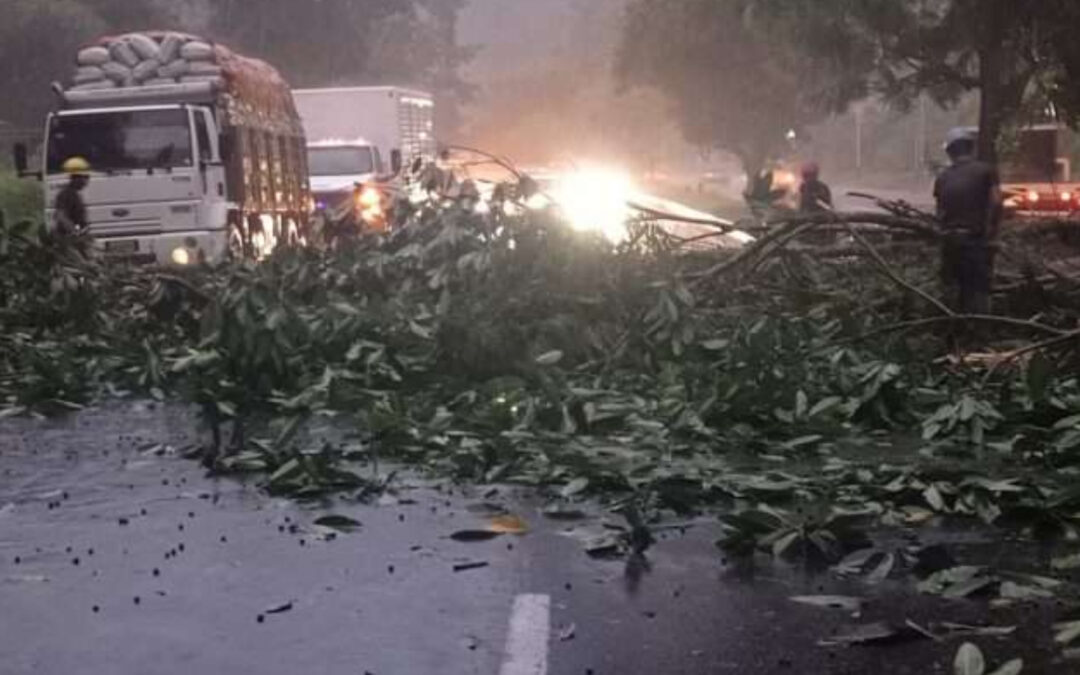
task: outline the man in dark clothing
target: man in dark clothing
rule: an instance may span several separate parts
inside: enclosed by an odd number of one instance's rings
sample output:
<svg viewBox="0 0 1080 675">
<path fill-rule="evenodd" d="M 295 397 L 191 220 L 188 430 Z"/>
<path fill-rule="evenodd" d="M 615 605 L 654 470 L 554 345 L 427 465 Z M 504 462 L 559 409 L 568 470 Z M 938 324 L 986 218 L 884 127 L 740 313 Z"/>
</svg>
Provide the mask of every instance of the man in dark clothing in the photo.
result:
<svg viewBox="0 0 1080 675">
<path fill-rule="evenodd" d="M 820 179 L 820 168 L 818 164 L 812 162 L 807 164 L 803 167 L 802 174 L 803 179 L 800 189 L 799 211 L 807 214 L 824 212 L 832 209 L 833 204 L 831 191 L 827 184 Z"/>
<path fill-rule="evenodd" d="M 989 312 L 993 257 L 993 243 L 997 236 L 1001 215 L 1001 198 L 999 178 L 995 168 L 975 158 L 977 132 L 971 129 L 956 129 L 949 132 L 946 142 L 946 151 L 953 163 L 937 179 L 934 189 L 938 215 L 945 229 L 945 236 L 942 253 L 942 278 L 951 295 L 950 302 L 954 311 L 964 314 L 985 314 Z"/>
<path fill-rule="evenodd" d="M 63 169 L 70 177 L 68 184 L 58 194 L 55 201 L 55 223 L 56 233 L 62 237 L 69 237 L 83 233 L 89 226 L 87 210 L 81 193 L 88 186 L 90 166 L 86 161 L 80 158 L 71 158 L 64 163 Z"/>
</svg>

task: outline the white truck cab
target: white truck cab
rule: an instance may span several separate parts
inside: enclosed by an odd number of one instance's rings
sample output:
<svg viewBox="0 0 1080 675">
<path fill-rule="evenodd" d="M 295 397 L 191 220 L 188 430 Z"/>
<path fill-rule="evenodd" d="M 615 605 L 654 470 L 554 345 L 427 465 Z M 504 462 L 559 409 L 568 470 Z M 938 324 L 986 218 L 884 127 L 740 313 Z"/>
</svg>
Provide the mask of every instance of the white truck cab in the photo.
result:
<svg viewBox="0 0 1080 675">
<path fill-rule="evenodd" d="M 366 140 L 359 138 L 351 140 L 331 139 L 309 142 L 307 148 L 311 191 L 317 214 L 341 208 L 340 201 L 351 198 L 358 185 L 369 185 L 377 182 L 387 173 L 379 148 Z"/>
<path fill-rule="evenodd" d="M 15 146 L 15 165 L 20 175 L 37 175 L 44 181 L 46 222 L 54 223 L 56 198 L 70 178 L 63 167 L 74 160 L 89 167 L 89 182 L 80 195 L 86 207 L 86 225 L 93 243 L 108 257 L 137 263 L 185 265 L 229 259 L 260 259 L 280 244 L 301 245 L 309 238 L 310 200 L 304 130 L 288 84 L 273 67 L 192 35 L 158 31 L 105 37 L 79 51 L 72 87 L 55 86 L 57 106 L 47 119 L 40 172 L 29 173 L 26 145 Z"/>
<path fill-rule="evenodd" d="M 211 108 L 192 105 L 149 105 L 132 107 L 76 109 L 52 113 L 47 120 L 43 165 L 48 222 L 53 222 L 55 198 L 70 178 L 61 170 L 65 161 L 74 157 L 84 158 L 91 166 L 90 181 L 82 195 L 87 208 L 91 234 L 106 253 L 139 261 L 189 264 L 197 259 L 220 260 L 227 254 L 228 242 L 222 232 L 230 209 L 225 190 L 226 176 L 218 145 L 220 134 Z"/>
<path fill-rule="evenodd" d="M 296 90 L 293 94 L 308 140 L 308 160 L 311 188 L 317 214 L 332 222 L 353 221 L 378 229 L 385 227 L 390 194 L 403 186 L 402 169 L 416 161 L 431 162 L 436 156 L 434 98 L 428 93 L 399 87 L 382 86 L 378 87 L 352 87 Z"/>
</svg>

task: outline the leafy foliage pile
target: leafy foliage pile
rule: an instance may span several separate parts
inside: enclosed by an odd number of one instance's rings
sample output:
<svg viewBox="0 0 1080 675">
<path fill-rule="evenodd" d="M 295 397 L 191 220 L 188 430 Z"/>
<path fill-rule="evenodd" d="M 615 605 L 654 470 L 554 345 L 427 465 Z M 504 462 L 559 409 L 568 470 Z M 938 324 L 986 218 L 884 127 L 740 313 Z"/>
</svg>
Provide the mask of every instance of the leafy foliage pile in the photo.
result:
<svg viewBox="0 0 1080 675">
<path fill-rule="evenodd" d="M 424 206 L 393 236 L 358 241 L 331 251 L 281 250 L 262 263 L 173 272 L 108 266 L 41 241 L 28 226 L 6 226 L 0 242 L 0 400 L 6 414 L 74 409 L 104 395 L 130 393 L 194 402 L 213 433 L 202 459 L 222 471 L 263 472 L 270 491 L 302 497 L 372 486 L 349 468 L 351 459 L 392 460 L 476 483 L 512 482 L 539 486 L 565 499 L 590 494 L 631 505 L 636 515 L 718 508 L 729 530 L 728 549 L 838 558 L 864 542 L 867 524 L 910 526 L 943 517 L 979 519 L 1049 539 L 1077 532 L 1080 494 L 1070 483 L 1080 467 L 1080 388 L 1069 340 L 986 369 L 946 359 L 949 321 L 926 320 L 927 301 L 898 292 L 895 278 L 879 274 L 874 259 L 797 248 L 755 256 L 764 243 L 717 264 L 721 251 L 686 254 L 649 222 L 635 225 L 629 243 L 616 247 L 541 213 L 479 215 L 465 203 Z M 1060 308 L 1042 315 L 1063 329 L 1024 320 L 985 321 L 984 338 L 1022 336 L 1029 324 L 1065 334 L 1076 313 Z M 926 243 L 895 251 L 896 277 L 913 286 L 925 280 Z M 304 429 L 325 418 L 354 432 L 351 444 L 313 443 Z M 1030 285 L 1011 292 L 1030 297 Z"/>
</svg>

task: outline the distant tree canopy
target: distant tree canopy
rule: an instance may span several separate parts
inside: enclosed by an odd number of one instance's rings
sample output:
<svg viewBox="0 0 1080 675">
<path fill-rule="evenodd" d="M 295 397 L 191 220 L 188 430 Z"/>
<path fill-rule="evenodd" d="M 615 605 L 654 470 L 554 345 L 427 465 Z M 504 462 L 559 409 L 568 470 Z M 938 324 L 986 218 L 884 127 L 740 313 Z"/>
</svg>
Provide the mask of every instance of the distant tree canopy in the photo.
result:
<svg viewBox="0 0 1080 675">
<path fill-rule="evenodd" d="M 995 160 L 998 142 L 1007 126 L 1050 111 L 1066 122 L 1080 121 L 1080 53 L 1074 29 L 1080 22 L 1080 4 L 1072 0 L 745 0 L 746 12 L 773 27 L 806 55 L 827 55 L 839 50 L 870 54 L 872 59 L 868 82 L 871 89 L 902 107 L 925 93 L 944 106 L 954 104 L 964 93 L 977 92 L 980 97 L 980 155 Z"/>
<path fill-rule="evenodd" d="M 37 124 L 50 103 L 49 82 L 67 78 L 78 46 L 103 34 L 151 28 L 187 30 L 235 47 L 240 52 L 263 58 L 277 66 L 294 86 L 391 83 L 427 87 L 440 95 L 443 111 L 450 111 L 449 125 L 458 104 L 467 99 L 472 91 L 459 75 L 459 68 L 471 58 L 471 51 L 457 44 L 457 18 L 465 0 L 158 0 L 2 0 L 6 18 L 0 29 L 0 87 L 12 93 L 0 107 L 0 118 L 22 125 Z"/>
<path fill-rule="evenodd" d="M 721 148 L 737 155 L 748 173 L 756 173 L 768 159 L 784 152 L 789 130 L 798 132 L 867 93 L 865 68 L 871 59 L 859 43 L 849 42 L 833 52 L 810 53 L 797 50 L 785 35 L 778 38 L 777 24 L 753 21 L 742 0 L 675 0 L 661 3 L 650 0 L 632 0 L 628 8 L 618 62 L 619 79 L 627 86 L 645 85 L 665 93 L 673 104 L 688 141 L 702 147 Z"/>
<path fill-rule="evenodd" d="M 632 0 L 625 29 L 620 71 L 626 83 L 653 85 L 666 93 L 676 105 L 688 137 L 698 143 L 719 145 L 739 154 L 750 167 L 778 143 L 785 127 L 797 129 L 869 92 L 880 96 L 902 109 L 924 93 L 943 106 L 953 105 L 968 93 L 979 93 L 980 155 L 996 160 L 998 143 L 1008 127 L 1048 113 L 1074 125 L 1080 121 L 1080 45 L 1074 30 L 1080 23 L 1080 3 L 1075 0 L 671 0 L 666 3 Z"/>
</svg>

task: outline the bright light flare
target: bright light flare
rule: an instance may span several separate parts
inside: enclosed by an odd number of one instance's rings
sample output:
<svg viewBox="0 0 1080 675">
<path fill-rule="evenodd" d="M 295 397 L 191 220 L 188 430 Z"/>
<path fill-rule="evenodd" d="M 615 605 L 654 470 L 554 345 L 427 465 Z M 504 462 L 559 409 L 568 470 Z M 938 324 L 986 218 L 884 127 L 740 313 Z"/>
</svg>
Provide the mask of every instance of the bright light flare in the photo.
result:
<svg viewBox="0 0 1080 675">
<path fill-rule="evenodd" d="M 370 187 L 365 187 L 359 194 L 357 198 L 358 205 L 365 209 L 375 208 L 380 206 L 382 200 L 381 195 L 378 190 Z"/>
<path fill-rule="evenodd" d="M 551 196 L 559 206 L 574 229 L 581 231 L 594 231 L 602 234 L 613 243 L 623 242 L 628 235 L 627 226 L 630 215 L 629 202 L 635 193 L 630 177 L 618 171 L 601 169 L 584 169 L 569 173 L 559 179 L 551 192 Z"/>
<path fill-rule="evenodd" d="M 191 262 L 191 257 L 189 251 L 183 247 L 178 247 L 172 251 L 171 256 L 172 263 L 178 266 L 188 266 Z"/>
</svg>

